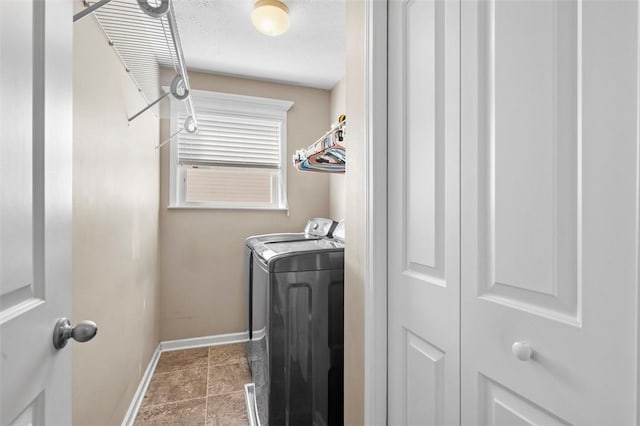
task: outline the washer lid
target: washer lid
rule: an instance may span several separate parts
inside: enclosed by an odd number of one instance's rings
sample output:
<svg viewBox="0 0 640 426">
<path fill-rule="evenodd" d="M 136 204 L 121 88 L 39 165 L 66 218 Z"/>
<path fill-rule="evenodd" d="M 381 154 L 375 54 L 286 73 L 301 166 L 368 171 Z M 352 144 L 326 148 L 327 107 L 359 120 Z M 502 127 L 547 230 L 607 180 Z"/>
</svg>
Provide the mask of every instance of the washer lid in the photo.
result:
<svg viewBox="0 0 640 426">
<path fill-rule="evenodd" d="M 276 257 L 281 257 L 302 254 L 311 254 L 315 252 L 344 251 L 344 244 L 339 241 L 326 239 L 319 239 L 317 240 L 291 241 L 283 242 L 268 242 L 260 244 L 255 247 L 255 253 L 267 262 Z"/>
<path fill-rule="evenodd" d="M 289 242 L 305 240 L 317 240 L 323 237 L 320 237 L 303 233 L 276 233 L 270 234 L 257 235 L 249 237 L 245 240 L 245 244 L 252 249 L 256 246 L 262 243 L 271 242 Z"/>
<path fill-rule="evenodd" d="M 252 249 L 260 243 L 271 242 L 279 242 L 307 240 L 315 240 L 327 237 L 331 237 L 333 231 L 338 223 L 326 218 L 313 218 L 308 221 L 304 232 L 294 233 L 274 233 L 251 236 L 245 239 L 245 244 Z"/>
</svg>

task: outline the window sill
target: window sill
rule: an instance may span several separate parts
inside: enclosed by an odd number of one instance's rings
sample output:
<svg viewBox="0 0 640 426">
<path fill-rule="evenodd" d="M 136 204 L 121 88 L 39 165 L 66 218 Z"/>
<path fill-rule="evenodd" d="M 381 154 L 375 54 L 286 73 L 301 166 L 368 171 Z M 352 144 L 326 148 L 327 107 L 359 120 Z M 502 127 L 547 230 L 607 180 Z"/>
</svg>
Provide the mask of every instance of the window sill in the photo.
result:
<svg viewBox="0 0 640 426">
<path fill-rule="evenodd" d="M 210 206 L 188 205 L 170 205 L 166 207 L 169 210 L 242 210 L 265 211 L 287 212 L 290 210 L 286 207 L 258 207 L 226 206 Z"/>
</svg>

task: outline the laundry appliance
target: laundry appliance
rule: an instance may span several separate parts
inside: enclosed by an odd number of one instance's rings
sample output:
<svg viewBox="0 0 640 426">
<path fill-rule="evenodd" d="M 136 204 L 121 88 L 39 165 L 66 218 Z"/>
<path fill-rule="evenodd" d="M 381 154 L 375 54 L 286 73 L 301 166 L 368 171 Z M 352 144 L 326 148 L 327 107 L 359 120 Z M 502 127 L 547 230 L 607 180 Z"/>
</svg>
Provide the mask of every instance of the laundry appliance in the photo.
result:
<svg viewBox="0 0 640 426">
<path fill-rule="evenodd" d="M 344 223 L 340 222 L 330 238 L 308 238 L 291 241 L 265 241 L 254 244 L 252 250 L 253 325 L 265 323 L 264 332 L 254 331 L 247 350 L 254 383 L 247 387 L 248 410 L 253 424 L 267 425 L 338 425 L 343 423 L 343 349 Z"/>
<path fill-rule="evenodd" d="M 334 230 L 339 223 L 327 218 L 313 218 L 308 220 L 303 232 L 293 233 L 276 233 L 257 235 L 248 237 L 245 241 L 244 260 L 245 294 L 247 295 L 248 305 L 247 325 L 249 333 L 249 338 L 253 339 L 254 335 L 264 335 L 266 323 L 260 320 L 265 319 L 264 304 L 265 297 L 264 288 L 254 289 L 252 285 L 253 279 L 253 262 L 254 250 L 256 246 L 263 243 L 282 242 L 292 242 L 304 240 L 316 240 L 324 238 L 331 237 Z M 254 300 L 259 301 L 259 303 L 254 304 Z M 257 319 L 254 323 L 254 318 Z"/>
</svg>

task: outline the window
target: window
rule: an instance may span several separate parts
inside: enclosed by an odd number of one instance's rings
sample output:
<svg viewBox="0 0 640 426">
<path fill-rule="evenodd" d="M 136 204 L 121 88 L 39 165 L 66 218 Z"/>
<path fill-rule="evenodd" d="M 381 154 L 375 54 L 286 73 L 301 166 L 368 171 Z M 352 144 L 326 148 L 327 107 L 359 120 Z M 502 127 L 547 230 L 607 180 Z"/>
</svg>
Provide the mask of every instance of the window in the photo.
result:
<svg viewBox="0 0 640 426">
<path fill-rule="evenodd" d="M 171 169 L 170 207 L 207 208 L 286 209 L 286 145 L 287 111 L 293 106 L 292 102 L 279 100 L 211 92 L 192 90 L 191 94 L 197 116 L 198 133 L 180 132 L 171 146 Z M 182 102 L 171 101 L 171 135 L 183 128 L 187 116 Z"/>
</svg>

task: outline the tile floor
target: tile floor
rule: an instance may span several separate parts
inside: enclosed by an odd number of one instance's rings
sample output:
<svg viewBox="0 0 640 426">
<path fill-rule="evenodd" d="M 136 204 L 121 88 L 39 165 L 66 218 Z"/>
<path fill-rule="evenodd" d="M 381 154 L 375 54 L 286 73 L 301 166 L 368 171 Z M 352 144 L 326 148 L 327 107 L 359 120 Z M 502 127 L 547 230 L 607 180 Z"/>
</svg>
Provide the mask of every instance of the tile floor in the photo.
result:
<svg viewBox="0 0 640 426">
<path fill-rule="evenodd" d="M 248 425 L 244 396 L 244 384 L 252 381 L 245 353 L 245 343 L 238 343 L 162 353 L 136 418 L 135 426 L 159 425 L 210 426 L 233 426 Z"/>
</svg>

